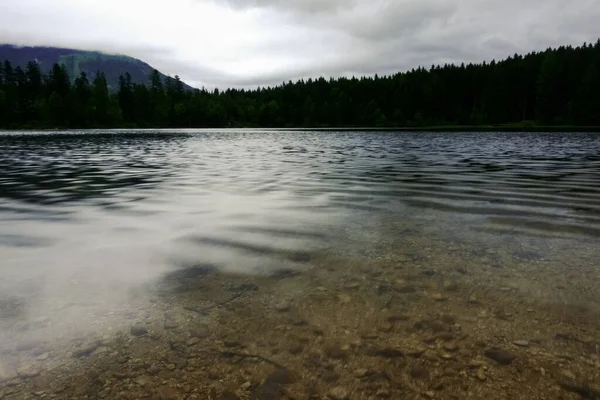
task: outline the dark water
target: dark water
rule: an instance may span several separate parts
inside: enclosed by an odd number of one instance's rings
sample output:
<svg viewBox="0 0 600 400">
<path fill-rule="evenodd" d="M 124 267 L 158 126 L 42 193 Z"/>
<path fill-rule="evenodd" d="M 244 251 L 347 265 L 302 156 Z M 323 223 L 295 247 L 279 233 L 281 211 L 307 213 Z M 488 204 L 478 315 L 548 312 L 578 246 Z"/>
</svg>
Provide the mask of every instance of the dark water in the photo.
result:
<svg viewBox="0 0 600 400">
<path fill-rule="evenodd" d="M 378 256 L 377 243 L 404 232 L 385 227 L 401 221 L 408 231 L 495 246 L 496 241 L 519 237 L 535 240 L 541 248 L 557 238 L 595 248 L 600 232 L 600 135 L 568 133 L 433 133 L 194 131 L 92 131 L 86 132 L 0 133 L 0 313 L 5 319 L 19 313 L 34 320 L 73 304 L 108 307 L 123 301 L 136 285 L 157 280 L 181 267 L 206 265 L 247 274 L 266 273 L 283 265 L 303 266 L 317 253 L 342 253 L 352 256 Z M 538 257 L 515 247 L 523 257 Z"/>
</svg>

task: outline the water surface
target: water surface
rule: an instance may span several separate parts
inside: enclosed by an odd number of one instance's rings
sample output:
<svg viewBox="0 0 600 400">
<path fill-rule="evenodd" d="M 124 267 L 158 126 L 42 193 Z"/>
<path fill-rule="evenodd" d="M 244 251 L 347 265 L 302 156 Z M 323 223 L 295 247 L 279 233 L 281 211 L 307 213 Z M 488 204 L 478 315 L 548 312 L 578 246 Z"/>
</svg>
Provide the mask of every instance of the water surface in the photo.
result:
<svg viewBox="0 0 600 400">
<path fill-rule="evenodd" d="M 179 274 L 207 270 L 248 277 L 301 273 L 322 265 L 325 259 L 342 271 L 341 282 L 356 279 L 383 262 L 403 262 L 420 269 L 435 268 L 463 272 L 470 266 L 482 267 L 481 273 L 472 273 L 471 284 L 493 286 L 496 279 L 505 279 L 502 285 L 525 291 L 531 299 L 549 305 L 572 305 L 589 311 L 598 305 L 598 296 L 593 287 L 599 276 L 597 261 L 600 254 L 600 135 L 582 133 L 476 133 L 212 131 L 162 131 L 0 132 L 0 349 L 11 349 L 27 335 L 38 338 L 37 323 L 45 326 L 44 337 L 48 341 L 85 336 L 109 323 L 104 319 L 137 305 L 142 308 L 147 294 Z M 344 267 L 359 263 L 368 269 L 344 274 Z"/>
</svg>

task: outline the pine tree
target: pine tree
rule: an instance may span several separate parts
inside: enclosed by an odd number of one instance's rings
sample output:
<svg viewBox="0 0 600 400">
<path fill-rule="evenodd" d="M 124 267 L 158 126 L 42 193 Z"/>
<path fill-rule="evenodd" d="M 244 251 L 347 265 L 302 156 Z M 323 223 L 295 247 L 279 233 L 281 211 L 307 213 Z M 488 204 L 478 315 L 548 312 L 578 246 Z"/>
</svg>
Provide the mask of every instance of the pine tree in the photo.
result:
<svg viewBox="0 0 600 400">
<path fill-rule="evenodd" d="M 561 104 L 561 99 L 558 97 L 559 95 L 557 83 L 561 73 L 561 66 L 555 53 L 556 52 L 548 51 L 541 66 L 537 79 L 537 97 L 536 101 L 537 107 L 537 119 L 543 123 L 551 123 L 555 120 L 559 119 L 559 111 Z"/>
<path fill-rule="evenodd" d="M 600 70 L 596 64 L 591 64 L 587 69 L 582 79 L 578 91 L 577 98 L 575 102 L 575 106 L 576 110 L 574 112 L 577 124 L 592 126 L 600 126 Z"/>
</svg>

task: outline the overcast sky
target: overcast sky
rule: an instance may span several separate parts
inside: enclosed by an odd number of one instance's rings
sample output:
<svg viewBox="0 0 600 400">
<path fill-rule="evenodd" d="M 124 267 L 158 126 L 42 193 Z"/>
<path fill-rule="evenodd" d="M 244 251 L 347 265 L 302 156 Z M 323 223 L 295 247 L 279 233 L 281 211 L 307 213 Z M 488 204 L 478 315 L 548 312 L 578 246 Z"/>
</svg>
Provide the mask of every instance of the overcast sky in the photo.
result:
<svg viewBox="0 0 600 400">
<path fill-rule="evenodd" d="M 596 41 L 600 35 L 600 0 L 438 0 L 93 0 L 0 0 L 0 42 L 27 45 L 51 45 L 121 53 L 142 59 L 168 75 L 177 75 L 193 86 L 253 86 L 278 83 L 302 77 L 383 74 L 436 63 L 489 60 L 503 58 L 510 54 L 565 44 L 578 44 Z"/>
</svg>

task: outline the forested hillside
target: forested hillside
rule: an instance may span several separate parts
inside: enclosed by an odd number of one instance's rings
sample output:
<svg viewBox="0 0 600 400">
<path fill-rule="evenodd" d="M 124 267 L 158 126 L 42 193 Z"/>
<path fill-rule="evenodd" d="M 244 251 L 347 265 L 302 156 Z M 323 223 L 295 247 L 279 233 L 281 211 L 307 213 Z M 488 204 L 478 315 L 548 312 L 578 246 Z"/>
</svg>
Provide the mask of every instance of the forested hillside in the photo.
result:
<svg viewBox="0 0 600 400">
<path fill-rule="evenodd" d="M 128 73 L 120 77 L 118 93 L 110 94 L 104 74 L 100 74 L 91 82 L 83 72 L 72 83 L 64 66 L 55 65 L 47 76 L 43 76 L 37 64 L 31 62 L 24 68 L 14 68 L 7 61 L 0 69 L 0 126 L 5 128 L 36 127 L 273 127 L 412 127 L 438 125 L 485 125 L 498 124 L 600 126 L 600 40 L 593 45 L 585 44 L 579 47 L 565 47 L 509 57 L 502 61 L 484 62 L 480 64 L 434 66 L 386 76 L 329 79 L 321 78 L 289 82 L 275 87 L 252 90 L 187 90 L 178 78 L 164 78 L 156 71 L 152 72 L 148 86 L 134 83 Z"/>
<path fill-rule="evenodd" d="M 98 71 L 103 72 L 110 91 L 116 91 L 118 88 L 119 76 L 123 75 L 128 72 L 131 76 L 134 83 L 147 84 L 154 69 L 148 64 L 138 59 L 122 55 L 107 54 L 100 52 L 51 47 L 28 47 L 8 45 L 0 45 L 0 61 L 9 60 L 13 68 L 19 67 L 25 68 L 29 62 L 37 63 L 42 73 L 47 74 L 51 71 L 54 64 L 64 65 L 72 80 L 79 76 L 82 71 L 92 80 Z M 161 74 L 162 79 L 167 77 Z"/>
</svg>

